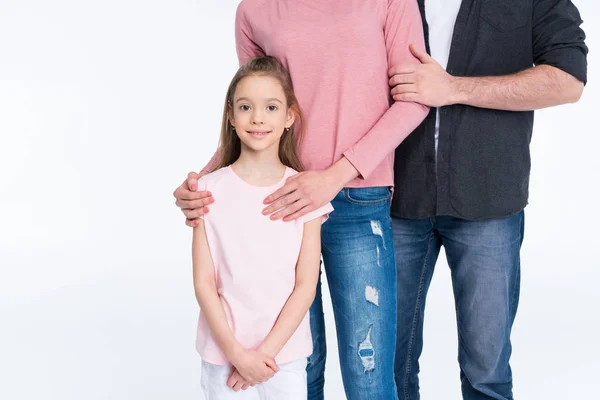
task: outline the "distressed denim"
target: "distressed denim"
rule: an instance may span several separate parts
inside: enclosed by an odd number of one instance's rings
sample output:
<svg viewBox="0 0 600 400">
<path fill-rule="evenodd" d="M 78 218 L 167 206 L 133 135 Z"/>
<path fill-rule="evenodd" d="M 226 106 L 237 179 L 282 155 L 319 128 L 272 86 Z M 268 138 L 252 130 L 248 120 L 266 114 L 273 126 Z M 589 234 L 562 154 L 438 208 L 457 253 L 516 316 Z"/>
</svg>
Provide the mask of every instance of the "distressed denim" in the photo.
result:
<svg viewBox="0 0 600 400">
<path fill-rule="evenodd" d="M 391 228 L 390 205 L 391 193 L 389 187 L 372 187 L 368 188 L 345 188 L 331 201 L 335 210 L 322 228 L 322 255 L 333 306 L 339 349 L 339 356 L 344 387 L 347 400 L 397 400 L 394 378 L 394 358 L 396 339 L 396 269 L 394 245 Z M 320 279 L 316 298 L 310 310 L 310 319 L 314 350 L 307 362 L 308 400 L 323 400 L 323 393 L 326 353 L 325 332 Z"/>
</svg>

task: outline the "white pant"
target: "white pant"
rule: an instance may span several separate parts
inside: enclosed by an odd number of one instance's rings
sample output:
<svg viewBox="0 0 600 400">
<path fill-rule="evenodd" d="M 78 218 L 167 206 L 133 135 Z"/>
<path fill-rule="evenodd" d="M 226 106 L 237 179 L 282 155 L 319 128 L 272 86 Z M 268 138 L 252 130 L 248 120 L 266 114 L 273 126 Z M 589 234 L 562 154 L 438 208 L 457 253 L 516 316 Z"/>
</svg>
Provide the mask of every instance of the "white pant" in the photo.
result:
<svg viewBox="0 0 600 400">
<path fill-rule="evenodd" d="M 290 363 L 279 365 L 280 370 L 270 379 L 266 382 L 247 389 L 234 392 L 226 383 L 230 375 L 231 367 L 211 364 L 203 361 L 202 366 L 201 381 L 204 394 L 206 400 L 307 400 L 306 358 L 301 359 Z"/>
</svg>

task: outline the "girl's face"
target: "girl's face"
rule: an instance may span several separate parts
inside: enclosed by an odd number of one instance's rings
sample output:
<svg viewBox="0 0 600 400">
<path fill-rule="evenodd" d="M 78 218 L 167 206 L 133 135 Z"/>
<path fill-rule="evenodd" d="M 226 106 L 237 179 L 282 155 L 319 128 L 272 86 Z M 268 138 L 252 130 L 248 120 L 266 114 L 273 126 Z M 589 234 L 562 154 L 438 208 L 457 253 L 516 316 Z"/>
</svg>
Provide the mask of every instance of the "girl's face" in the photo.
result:
<svg viewBox="0 0 600 400">
<path fill-rule="evenodd" d="M 284 91 L 278 80 L 269 76 L 254 75 L 243 78 L 238 84 L 233 98 L 231 122 L 242 143 L 242 149 L 260 152 L 274 148 L 278 151 L 280 139 L 284 132 L 284 128 L 289 128 L 293 124 L 295 117 L 293 111 L 288 109 Z"/>
</svg>

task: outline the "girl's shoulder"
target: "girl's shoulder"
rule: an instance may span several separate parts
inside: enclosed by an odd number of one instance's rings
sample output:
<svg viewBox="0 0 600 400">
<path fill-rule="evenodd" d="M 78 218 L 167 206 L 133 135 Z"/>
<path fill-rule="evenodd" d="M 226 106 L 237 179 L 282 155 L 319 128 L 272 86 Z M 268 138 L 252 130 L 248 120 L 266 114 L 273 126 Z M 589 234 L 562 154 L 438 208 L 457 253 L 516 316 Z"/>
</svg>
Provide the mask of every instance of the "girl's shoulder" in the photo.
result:
<svg viewBox="0 0 600 400">
<path fill-rule="evenodd" d="M 244 188 L 249 189 L 254 187 L 248 185 L 240 185 L 240 178 L 235 176 L 235 172 L 232 171 L 230 166 L 226 166 L 203 176 L 198 180 L 198 191 L 208 190 L 213 191 L 221 189 L 226 190 L 233 187 L 237 188 L 239 190 Z M 286 171 L 284 175 L 286 179 L 294 175 L 298 174 L 298 171 L 290 167 L 286 167 Z M 256 190 L 262 190 L 258 186 L 253 188 Z"/>
<path fill-rule="evenodd" d="M 215 187 L 219 185 L 219 183 L 223 181 L 227 178 L 228 172 L 228 167 L 224 167 L 217 170 L 202 176 L 198 181 L 198 190 L 214 190 Z"/>
<path fill-rule="evenodd" d="M 286 174 L 288 177 L 291 176 L 298 174 L 299 172 L 294 169 L 290 167 L 287 167 L 287 172 Z"/>
</svg>

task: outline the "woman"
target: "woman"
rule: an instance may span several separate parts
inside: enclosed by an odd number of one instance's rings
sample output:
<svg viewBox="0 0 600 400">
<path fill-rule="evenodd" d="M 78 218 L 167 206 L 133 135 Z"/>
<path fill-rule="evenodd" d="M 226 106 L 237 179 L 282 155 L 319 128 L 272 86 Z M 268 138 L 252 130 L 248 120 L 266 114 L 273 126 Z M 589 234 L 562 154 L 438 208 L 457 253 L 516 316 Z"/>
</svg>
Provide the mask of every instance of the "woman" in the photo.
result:
<svg viewBox="0 0 600 400">
<path fill-rule="evenodd" d="M 289 178 L 284 186 L 265 199 L 265 218 L 292 220 L 331 202 L 335 210 L 322 228 L 322 254 L 334 310 L 344 388 L 348 399 L 397 399 L 393 375 L 396 334 L 396 270 L 389 209 L 393 180 L 393 151 L 402 140 L 420 124 L 429 111 L 423 105 L 405 102 L 391 103 L 387 72 L 392 65 L 418 63 L 409 50 L 409 43 L 424 49 L 423 29 L 416 0 L 242 0 L 236 14 L 236 44 L 240 65 L 253 56 L 272 55 L 288 66 L 300 105 L 306 114 L 305 136 L 300 148 L 300 158 L 307 171 Z M 325 356 L 325 328 L 319 282 L 316 298 L 310 310 L 310 321 L 313 340 L 313 353 L 308 360 L 308 400 L 323 399 Z M 174 194 L 191 227 L 196 225 L 196 219 L 208 212 L 207 205 L 215 201 L 206 191 L 195 192 L 198 176 L 192 172 Z M 220 159 L 216 154 L 203 170 L 210 170 Z"/>
</svg>

